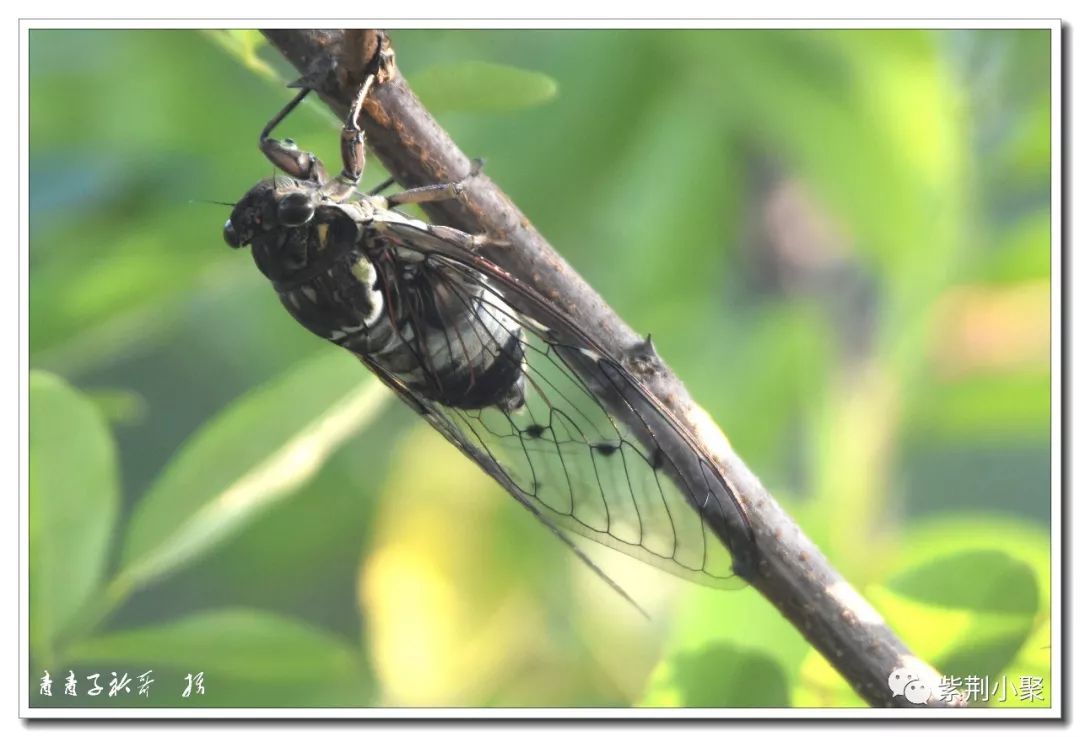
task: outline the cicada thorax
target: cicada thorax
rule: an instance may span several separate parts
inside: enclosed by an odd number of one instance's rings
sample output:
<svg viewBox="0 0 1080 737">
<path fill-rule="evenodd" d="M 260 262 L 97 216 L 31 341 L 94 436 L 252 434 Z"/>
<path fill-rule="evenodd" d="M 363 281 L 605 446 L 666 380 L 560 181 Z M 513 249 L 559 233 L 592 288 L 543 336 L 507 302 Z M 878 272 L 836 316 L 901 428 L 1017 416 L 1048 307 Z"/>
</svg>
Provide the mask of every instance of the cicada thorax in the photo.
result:
<svg viewBox="0 0 1080 737">
<path fill-rule="evenodd" d="M 378 363 L 384 370 L 424 396 L 445 405 L 467 409 L 497 406 L 513 410 L 524 402 L 523 336 L 513 311 L 490 286 L 463 282 L 434 265 L 424 254 L 409 246 L 406 230 L 428 227 L 420 221 L 409 221 L 409 228 L 394 229 L 392 220 L 375 227 L 368 218 L 378 217 L 380 211 L 348 203 L 322 205 L 306 225 L 270 229 L 252 242 L 255 261 L 272 282 L 285 308 L 306 329 L 351 351 L 366 360 Z"/>
</svg>

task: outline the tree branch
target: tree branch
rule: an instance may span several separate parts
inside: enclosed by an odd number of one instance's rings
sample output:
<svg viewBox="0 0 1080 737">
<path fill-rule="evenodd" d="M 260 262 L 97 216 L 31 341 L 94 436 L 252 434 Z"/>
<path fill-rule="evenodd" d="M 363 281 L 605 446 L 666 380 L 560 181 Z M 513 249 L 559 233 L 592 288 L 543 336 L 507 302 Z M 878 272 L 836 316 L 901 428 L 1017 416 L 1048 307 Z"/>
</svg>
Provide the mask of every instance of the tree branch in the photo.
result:
<svg viewBox="0 0 1080 737">
<path fill-rule="evenodd" d="M 678 420 L 707 448 L 745 508 L 759 548 L 759 569 L 749 582 L 768 599 L 872 706 L 913 706 L 905 697 L 891 694 L 889 673 L 903 666 L 920 676 L 925 684 L 937 685 L 940 675 L 913 655 L 876 612 L 830 565 L 823 555 L 776 502 L 738 456 L 706 412 L 693 402 L 684 386 L 660 359 L 638 376 L 656 397 L 660 397 Z M 629 357 L 643 341 L 551 247 L 516 206 L 488 177 L 482 174 L 470 182 L 467 199 L 425 204 L 424 209 L 435 222 L 451 225 L 466 232 L 495 234 L 512 245 L 485 254 L 560 306 L 570 317 L 588 321 L 591 335 L 615 357 Z M 405 187 L 460 180 L 470 173 L 471 162 L 419 102 L 399 72 L 374 88 L 365 105 L 363 123 L 368 143 L 394 178 Z M 336 63 L 318 93 L 340 118 L 344 116 L 377 48 L 378 31 L 266 30 L 264 34 L 302 74 L 316 62 L 331 58 Z"/>
</svg>

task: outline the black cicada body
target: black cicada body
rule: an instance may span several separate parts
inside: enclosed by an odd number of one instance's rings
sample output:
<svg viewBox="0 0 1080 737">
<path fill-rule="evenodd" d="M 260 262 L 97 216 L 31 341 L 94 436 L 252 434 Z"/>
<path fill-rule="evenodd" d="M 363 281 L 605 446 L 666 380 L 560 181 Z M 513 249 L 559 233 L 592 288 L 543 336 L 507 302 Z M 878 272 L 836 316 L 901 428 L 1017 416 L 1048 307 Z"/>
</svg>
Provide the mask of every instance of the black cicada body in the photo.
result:
<svg viewBox="0 0 1080 737">
<path fill-rule="evenodd" d="M 237 223 L 243 223 L 256 265 L 273 284 L 285 308 L 308 330 L 375 363 L 424 398 L 454 408 L 475 409 L 495 405 L 511 410 L 520 408 L 524 400 L 524 372 L 520 329 L 510 308 L 484 283 L 464 284 L 448 275 L 415 247 L 416 238 L 451 238 L 466 246 L 461 233 L 431 226 L 387 209 L 380 198 L 361 197 L 340 203 L 326 197 L 317 183 L 278 178 L 261 182 L 237 204 L 229 228 L 238 233 Z M 303 222 L 288 226 L 289 212 L 296 207 L 308 214 Z"/>
<path fill-rule="evenodd" d="M 302 91 L 263 131 L 260 148 L 286 174 L 259 182 L 236 205 L 225 227 L 225 240 L 233 247 L 250 246 L 258 269 L 270 280 L 285 308 L 309 331 L 352 352 L 429 422 L 584 557 L 561 530 L 573 531 L 677 574 L 713 586 L 738 586 L 753 569 L 753 539 L 743 510 L 714 463 L 661 404 L 619 361 L 604 352 L 579 324 L 524 283 L 481 255 L 485 238 L 416 220 L 394 210 L 395 205 L 460 196 L 467 182 L 423 187 L 387 197 L 355 193 L 365 157 L 357 116 L 374 78 L 369 76 L 342 131 L 343 173 L 331 179 L 315 156 L 268 135 L 307 93 Z"/>
</svg>

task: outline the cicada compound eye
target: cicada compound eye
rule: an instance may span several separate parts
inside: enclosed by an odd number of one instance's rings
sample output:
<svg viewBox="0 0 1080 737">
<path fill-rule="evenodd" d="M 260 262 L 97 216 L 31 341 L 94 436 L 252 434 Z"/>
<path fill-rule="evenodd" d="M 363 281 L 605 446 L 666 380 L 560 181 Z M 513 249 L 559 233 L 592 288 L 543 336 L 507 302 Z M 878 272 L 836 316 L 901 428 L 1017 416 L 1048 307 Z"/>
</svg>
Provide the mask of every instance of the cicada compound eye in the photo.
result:
<svg viewBox="0 0 1080 737">
<path fill-rule="evenodd" d="M 314 216 L 315 208 L 311 199 L 306 193 L 296 192 L 283 197 L 278 205 L 278 218 L 280 223 L 289 227 L 299 226 L 305 224 Z"/>
<path fill-rule="evenodd" d="M 226 221 L 223 230 L 224 241 L 232 248 L 240 248 L 243 244 L 241 243 L 239 235 L 233 225 L 231 219 Z"/>
</svg>

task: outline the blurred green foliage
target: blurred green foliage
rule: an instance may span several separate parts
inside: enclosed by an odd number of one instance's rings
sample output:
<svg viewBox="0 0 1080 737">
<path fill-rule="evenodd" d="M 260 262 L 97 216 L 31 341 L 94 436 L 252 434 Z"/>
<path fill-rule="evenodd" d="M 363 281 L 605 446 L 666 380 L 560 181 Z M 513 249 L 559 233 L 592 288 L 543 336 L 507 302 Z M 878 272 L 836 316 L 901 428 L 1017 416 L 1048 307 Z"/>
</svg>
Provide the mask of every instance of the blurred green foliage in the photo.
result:
<svg viewBox="0 0 1080 737">
<path fill-rule="evenodd" d="M 34 30 L 30 42 L 31 292 L 30 580 L 31 684 L 48 668 L 55 694 L 32 699 L 40 706 L 246 706 L 493 705 L 833 706 L 861 702 L 794 629 L 752 591 L 718 592 L 694 587 L 603 549 L 596 558 L 654 617 L 647 622 L 578 565 L 557 540 L 371 380 L 359 364 L 293 325 L 245 253 L 230 252 L 220 238 L 227 207 L 271 167 L 256 150 L 257 131 L 288 97 L 281 81 L 297 76 L 252 32 Z M 755 471 L 840 569 L 922 657 L 950 676 L 1044 677 L 1044 699 L 1005 704 L 1050 706 L 1050 36 L 1044 31 L 426 31 L 393 33 L 399 65 L 464 150 L 477 157 L 548 238 L 634 327 L 647 333 Z M 332 161 L 338 136 L 329 114 L 311 102 L 287 120 L 288 135 Z M 155 671 L 150 696 L 87 697 L 87 674 Z M 182 700 L 185 675 L 205 672 L 206 694 Z M 61 695 L 69 669 L 80 677 L 78 698 Z"/>
</svg>

